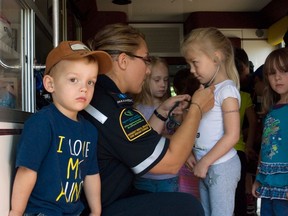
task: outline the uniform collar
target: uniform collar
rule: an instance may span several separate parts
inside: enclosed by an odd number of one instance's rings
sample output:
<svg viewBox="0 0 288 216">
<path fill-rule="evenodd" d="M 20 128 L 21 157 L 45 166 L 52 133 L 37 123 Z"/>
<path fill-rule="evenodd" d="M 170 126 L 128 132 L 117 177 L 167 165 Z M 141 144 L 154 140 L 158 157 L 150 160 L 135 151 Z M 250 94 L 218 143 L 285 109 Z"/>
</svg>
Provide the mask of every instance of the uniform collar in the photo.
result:
<svg viewBox="0 0 288 216">
<path fill-rule="evenodd" d="M 97 84 L 103 88 L 114 100 L 116 103 L 118 107 L 129 107 L 133 106 L 133 100 L 131 96 L 127 94 L 121 92 L 112 79 L 105 75 L 99 75 L 98 77 Z M 96 90 L 97 92 L 97 89 Z"/>
<path fill-rule="evenodd" d="M 108 76 L 104 75 L 98 75 L 97 82 L 101 87 L 110 92 L 117 93 L 121 93 L 120 89 L 117 86 L 112 79 L 111 80 Z"/>
</svg>

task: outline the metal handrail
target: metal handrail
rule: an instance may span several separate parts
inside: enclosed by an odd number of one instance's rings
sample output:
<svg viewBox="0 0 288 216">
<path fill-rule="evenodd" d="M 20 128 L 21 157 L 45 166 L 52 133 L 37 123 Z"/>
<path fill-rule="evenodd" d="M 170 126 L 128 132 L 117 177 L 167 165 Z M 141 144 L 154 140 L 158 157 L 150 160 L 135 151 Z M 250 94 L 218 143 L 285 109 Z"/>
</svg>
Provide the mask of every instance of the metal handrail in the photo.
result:
<svg viewBox="0 0 288 216">
<path fill-rule="evenodd" d="M 5 69 L 20 69 L 22 68 L 21 65 L 12 65 L 12 66 L 5 64 L 0 58 L 0 65 Z M 39 70 L 44 69 L 47 67 L 44 65 L 35 65 L 34 64 L 33 69 Z"/>
<path fill-rule="evenodd" d="M 47 67 L 44 65 L 36 65 L 32 67 L 34 68 L 33 69 L 39 70 L 44 69 Z"/>
<path fill-rule="evenodd" d="M 59 27 L 60 29 L 59 20 L 59 8 L 60 10 L 59 4 L 59 0 L 52 0 L 53 12 L 53 27 L 54 25 L 53 32 L 53 44 L 55 48 L 58 45 L 59 41 Z M 5 69 L 20 69 L 22 68 L 21 65 L 9 65 L 5 64 L 0 58 L 0 66 L 1 66 Z M 45 65 L 34 65 L 33 68 L 34 69 L 38 70 L 43 69 L 47 68 L 46 67 Z M 35 10 L 34 6 L 33 9 Z M 32 5 L 33 6 L 31 3 L 30 6 Z M 65 0 L 64 2 L 66 2 Z"/>
<path fill-rule="evenodd" d="M 0 64 L 3 68 L 8 69 L 21 69 L 21 65 L 15 65 L 11 66 L 6 64 L 0 59 Z"/>
</svg>

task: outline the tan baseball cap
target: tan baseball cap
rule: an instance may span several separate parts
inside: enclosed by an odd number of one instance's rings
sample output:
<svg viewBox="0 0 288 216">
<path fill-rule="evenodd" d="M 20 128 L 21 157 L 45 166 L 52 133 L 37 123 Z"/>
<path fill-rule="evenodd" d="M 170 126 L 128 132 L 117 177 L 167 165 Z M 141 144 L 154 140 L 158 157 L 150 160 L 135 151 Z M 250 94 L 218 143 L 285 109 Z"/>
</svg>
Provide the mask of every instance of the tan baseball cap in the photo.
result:
<svg viewBox="0 0 288 216">
<path fill-rule="evenodd" d="M 62 41 L 58 46 L 51 50 L 46 59 L 46 67 L 44 75 L 45 74 L 49 74 L 50 71 L 52 67 L 53 67 L 62 60 L 70 60 L 79 59 L 87 56 L 91 56 L 95 58 L 98 64 L 99 70 L 98 69 L 98 74 L 104 74 L 108 72 L 112 69 L 112 60 L 109 54 L 104 51 L 92 51 L 85 45 L 80 41 Z"/>
</svg>

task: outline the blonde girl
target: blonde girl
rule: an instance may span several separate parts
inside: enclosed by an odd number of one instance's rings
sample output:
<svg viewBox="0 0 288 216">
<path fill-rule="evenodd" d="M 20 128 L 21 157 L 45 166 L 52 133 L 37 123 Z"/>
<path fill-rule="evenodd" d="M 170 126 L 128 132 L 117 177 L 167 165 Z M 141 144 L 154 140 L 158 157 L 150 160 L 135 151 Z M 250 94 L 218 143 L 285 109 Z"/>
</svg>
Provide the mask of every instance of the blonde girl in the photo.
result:
<svg viewBox="0 0 288 216">
<path fill-rule="evenodd" d="M 147 77 L 145 81 L 140 94 L 136 95 L 134 102 L 136 107 L 144 116 L 148 120 L 152 116 L 155 109 L 157 109 L 160 104 L 170 97 L 169 80 L 169 76 L 168 65 L 165 59 L 160 57 L 153 56 L 151 59 L 151 73 Z M 136 178 L 134 182 L 134 186 L 138 189 L 153 192 L 178 192 L 178 174 L 163 174 L 159 175 L 150 173 L 147 173 L 144 175 Z M 167 135 L 168 131 L 163 129 L 162 135 Z"/>
<path fill-rule="evenodd" d="M 187 162 L 187 164 L 197 177 L 201 178 L 199 186 L 201 202 L 205 211 L 205 216 L 233 216 L 235 192 L 240 176 L 240 162 L 235 149 L 233 148 L 239 139 L 240 129 L 240 123 L 239 108 L 240 104 L 239 83 L 238 73 L 235 67 L 233 48 L 230 41 L 217 28 L 200 28 L 191 31 L 184 40 L 181 50 L 184 57 L 191 68 L 190 70 L 201 83 L 206 86 L 215 85 L 215 102 L 214 107 L 210 111 L 203 115 L 200 124 L 193 151 Z"/>
<path fill-rule="evenodd" d="M 134 104 L 142 113 L 148 120 L 153 113 L 156 108 L 163 102 L 170 97 L 169 80 L 169 76 L 168 65 L 165 59 L 160 57 L 152 56 L 151 59 L 151 73 L 147 77 L 142 87 L 142 91 L 134 97 Z"/>
</svg>

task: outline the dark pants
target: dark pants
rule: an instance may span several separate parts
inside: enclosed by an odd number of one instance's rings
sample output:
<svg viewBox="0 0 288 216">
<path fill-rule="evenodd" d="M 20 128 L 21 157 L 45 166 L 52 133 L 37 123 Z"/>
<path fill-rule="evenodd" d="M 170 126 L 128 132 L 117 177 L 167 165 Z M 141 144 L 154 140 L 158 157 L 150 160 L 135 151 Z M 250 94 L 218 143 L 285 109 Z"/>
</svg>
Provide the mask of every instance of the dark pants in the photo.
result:
<svg viewBox="0 0 288 216">
<path fill-rule="evenodd" d="M 236 189 L 235 199 L 235 203 L 234 212 L 235 216 L 246 216 L 247 207 L 246 196 L 246 179 L 247 163 L 246 156 L 245 152 L 241 151 L 237 151 L 241 164 L 241 176 Z"/>
<path fill-rule="evenodd" d="M 154 193 L 150 193 L 139 195 L 134 196 L 118 200 L 103 209 L 101 216 L 177 216 L 187 216 L 191 215 L 196 216 L 204 216 L 204 211 L 200 203 L 196 198 L 189 194 L 184 193 L 172 192 L 158 192 Z"/>
<path fill-rule="evenodd" d="M 273 199 L 273 200 L 265 198 L 262 198 L 261 201 L 261 211 L 260 209 L 261 216 L 287 216 L 288 214 L 288 200 L 281 200 Z"/>
</svg>

